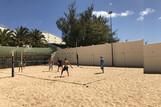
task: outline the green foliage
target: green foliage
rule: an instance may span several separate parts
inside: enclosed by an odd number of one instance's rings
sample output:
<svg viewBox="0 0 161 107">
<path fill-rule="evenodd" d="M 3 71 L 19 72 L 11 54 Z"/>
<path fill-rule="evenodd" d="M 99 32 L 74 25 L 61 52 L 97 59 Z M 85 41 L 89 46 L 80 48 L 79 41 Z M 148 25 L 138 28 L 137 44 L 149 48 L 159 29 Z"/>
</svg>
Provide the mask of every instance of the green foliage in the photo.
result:
<svg viewBox="0 0 161 107">
<path fill-rule="evenodd" d="M 14 37 L 15 41 L 15 45 L 18 46 L 22 47 L 22 46 L 27 44 L 29 39 L 29 29 L 21 26 L 21 27 L 16 28 L 14 33 L 15 37 L 14 35 L 15 39 Z"/>
<path fill-rule="evenodd" d="M 0 28 L 0 44 L 3 46 L 13 45 L 12 44 L 14 40 L 13 39 L 13 31 L 11 31 L 8 29 L 1 30 Z"/>
<path fill-rule="evenodd" d="M 37 29 L 32 29 L 30 33 L 29 34 L 29 40 L 31 41 L 28 43 L 32 45 L 30 46 L 37 47 L 43 47 L 47 44 L 47 40 L 46 42 L 44 35 L 41 33 L 43 32 L 41 32 Z"/>
<path fill-rule="evenodd" d="M 43 47 L 47 46 L 47 41 L 46 41 L 44 36 L 41 31 L 40 31 L 36 29 L 32 29 L 31 32 L 28 28 L 24 27 L 21 26 L 21 27 L 16 28 L 15 31 L 14 31 L 7 29 L 3 29 L 5 30 L 0 29 L 0 44 L 3 46 L 17 46 L 21 47 L 27 45 L 34 47 Z"/>
<path fill-rule="evenodd" d="M 116 36 L 115 38 L 114 36 L 116 32 L 112 32 L 111 34 L 111 30 L 108 24 L 108 20 L 102 17 L 97 17 L 93 15 L 92 14 L 94 8 L 92 4 L 87 10 L 86 10 L 81 13 L 77 14 L 76 11 L 75 5 L 74 3 L 70 5 L 68 9 L 68 13 L 64 13 L 64 17 L 59 18 L 56 23 L 58 28 L 62 31 L 62 34 L 64 42 L 66 42 L 66 45 L 70 47 L 75 47 L 77 43 L 78 46 L 86 46 L 96 44 L 100 44 L 108 42 L 109 43 L 113 42 L 117 42 L 119 40 Z"/>
</svg>

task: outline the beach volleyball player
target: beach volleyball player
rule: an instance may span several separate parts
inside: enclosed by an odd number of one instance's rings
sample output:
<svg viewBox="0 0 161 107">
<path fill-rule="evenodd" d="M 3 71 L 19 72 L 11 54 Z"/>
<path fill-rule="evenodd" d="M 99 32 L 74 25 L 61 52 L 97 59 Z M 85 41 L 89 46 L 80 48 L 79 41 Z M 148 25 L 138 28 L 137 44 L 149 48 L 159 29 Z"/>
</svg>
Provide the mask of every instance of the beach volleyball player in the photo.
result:
<svg viewBox="0 0 161 107">
<path fill-rule="evenodd" d="M 59 68 L 61 68 L 62 71 L 63 65 L 62 60 L 58 58 L 57 63 L 58 67 L 57 72 L 59 72 Z"/>
<path fill-rule="evenodd" d="M 100 60 L 100 67 L 102 71 L 103 74 L 104 72 L 104 59 L 101 55 Z"/>
<path fill-rule="evenodd" d="M 49 60 L 49 71 L 53 71 L 53 61 L 50 57 Z"/>
<path fill-rule="evenodd" d="M 70 65 L 71 68 L 73 68 L 71 65 L 71 64 L 65 57 L 64 64 L 63 68 L 61 72 L 61 76 L 59 77 L 62 77 L 64 71 L 66 71 L 68 76 L 69 76 L 68 66 Z"/>
</svg>

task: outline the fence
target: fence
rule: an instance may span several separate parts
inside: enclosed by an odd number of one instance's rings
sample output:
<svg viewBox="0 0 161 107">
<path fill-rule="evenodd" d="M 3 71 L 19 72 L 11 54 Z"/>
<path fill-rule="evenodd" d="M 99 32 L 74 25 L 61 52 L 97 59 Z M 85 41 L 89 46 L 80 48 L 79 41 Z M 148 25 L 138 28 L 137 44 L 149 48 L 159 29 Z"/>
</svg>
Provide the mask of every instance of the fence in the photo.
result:
<svg viewBox="0 0 161 107">
<path fill-rule="evenodd" d="M 159 44 L 153 44 L 145 45 L 144 48 L 144 72 L 147 73 L 161 73 L 161 43 L 157 43 Z"/>
<path fill-rule="evenodd" d="M 105 44 L 101 45 L 96 45 L 84 47 L 72 48 L 61 49 L 56 52 L 55 60 L 57 60 L 57 58 L 63 59 L 66 58 L 73 64 L 76 64 L 77 61 L 76 56 L 78 52 L 79 60 L 79 64 L 84 65 L 97 65 L 99 64 L 98 60 L 99 62 L 99 57 L 102 56 L 104 57 L 105 61 L 105 65 L 111 66 L 111 45 L 109 44 Z"/>
<path fill-rule="evenodd" d="M 145 45 L 143 40 L 139 40 L 141 41 L 126 42 L 116 43 L 113 44 L 113 60 L 114 66 L 131 67 L 144 67 L 144 72 L 147 73 L 161 73 L 161 43 L 157 44 L 153 44 Z M 76 64 L 77 60 L 76 56 L 78 53 L 79 59 L 79 64 L 82 65 L 99 65 L 99 60 L 100 56 L 103 56 L 105 60 L 105 66 L 112 66 L 112 55 L 111 44 L 104 44 L 100 45 L 95 45 L 83 47 L 73 48 L 59 49 L 56 53 L 54 60 L 57 60 L 57 58 L 63 59 L 67 58 L 72 64 Z M 25 59 L 26 65 L 37 65 L 44 64 L 48 63 L 48 60 L 51 56 L 52 51 L 47 49 L 44 49 L 40 51 L 38 51 L 39 49 L 34 50 L 30 49 L 25 49 L 25 52 L 21 47 L 20 50 L 15 50 L 18 52 L 16 53 L 15 54 L 15 66 L 18 66 L 19 62 L 21 61 L 20 52 L 24 51 L 23 59 Z M 0 47 L 0 68 L 11 67 L 12 63 L 11 62 L 11 50 L 13 50 L 13 48 L 9 47 Z"/>
<path fill-rule="evenodd" d="M 143 54 L 144 41 L 142 40 L 139 41 L 125 42 L 118 43 L 114 43 L 113 46 L 113 52 L 114 66 L 118 66 L 133 67 L 143 67 L 143 56 L 144 58 Z"/>
<path fill-rule="evenodd" d="M 56 58 L 58 57 L 62 59 L 66 58 L 70 60 L 72 62 L 70 63 L 76 64 L 77 58 L 76 60 L 76 55 L 78 52 L 79 60 L 79 64 L 84 65 L 99 65 L 99 60 L 100 56 L 103 56 L 105 61 L 105 66 L 112 66 L 112 51 L 111 44 L 104 44 L 100 45 L 96 45 L 88 46 L 84 47 L 72 48 L 61 49 L 57 51 L 55 59 Z M 113 60 L 114 66 L 139 67 L 143 67 L 143 48 L 144 44 L 143 40 L 139 40 L 141 41 L 126 42 L 118 43 L 113 43 Z"/>
</svg>

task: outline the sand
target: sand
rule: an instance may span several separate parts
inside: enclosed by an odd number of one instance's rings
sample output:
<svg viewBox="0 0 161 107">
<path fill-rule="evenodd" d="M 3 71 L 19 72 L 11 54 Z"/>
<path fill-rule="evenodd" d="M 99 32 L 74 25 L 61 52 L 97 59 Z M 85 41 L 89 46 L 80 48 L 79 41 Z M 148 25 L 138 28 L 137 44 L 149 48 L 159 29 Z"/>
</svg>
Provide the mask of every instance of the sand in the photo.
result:
<svg viewBox="0 0 161 107">
<path fill-rule="evenodd" d="M 64 74 L 65 77 L 60 78 L 60 72 L 56 72 L 56 66 L 52 72 L 48 72 L 48 66 L 29 66 L 31 67 L 26 67 L 22 73 L 17 72 L 17 67 L 15 70 L 15 78 L 10 77 L 11 73 L 11 69 L 0 69 L 0 107 L 157 107 L 161 106 L 161 74 L 143 74 L 143 69 L 139 68 L 115 68 L 109 67 L 105 68 L 105 74 L 100 74 L 101 70 L 97 67 L 93 67 L 83 66 L 79 68 L 75 66 L 73 69 L 70 69 L 70 77 L 67 77 L 66 71 Z"/>
</svg>

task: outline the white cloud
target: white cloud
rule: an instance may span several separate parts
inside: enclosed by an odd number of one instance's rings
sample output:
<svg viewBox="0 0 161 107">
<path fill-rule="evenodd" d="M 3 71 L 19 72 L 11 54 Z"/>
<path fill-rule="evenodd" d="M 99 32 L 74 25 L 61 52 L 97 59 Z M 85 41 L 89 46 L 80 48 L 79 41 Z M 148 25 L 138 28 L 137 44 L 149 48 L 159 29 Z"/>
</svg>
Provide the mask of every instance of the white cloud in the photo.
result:
<svg viewBox="0 0 161 107">
<path fill-rule="evenodd" d="M 125 17 L 131 15 L 135 14 L 134 13 L 133 11 L 126 10 L 125 12 L 117 13 L 114 12 L 110 15 L 113 17 Z M 111 16 L 107 13 L 109 12 L 103 11 L 94 11 L 93 14 L 94 15 L 98 17 L 101 16 L 107 18 L 109 18 Z"/>
<path fill-rule="evenodd" d="M 155 12 L 155 10 L 151 8 L 146 8 L 146 9 L 142 11 L 139 13 L 139 17 L 136 19 L 139 21 L 143 21 L 145 16 L 146 16 Z"/>
<path fill-rule="evenodd" d="M 127 10 L 127 11 L 121 13 L 120 16 L 126 16 L 133 15 L 135 13 L 132 11 Z"/>
<path fill-rule="evenodd" d="M 93 11 L 93 13 L 91 13 L 97 17 L 101 16 L 104 17 L 109 17 L 108 13 L 105 11 Z"/>
<path fill-rule="evenodd" d="M 145 19 L 143 18 L 145 17 L 141 16 L 137 18 L 137 21 L 143 21 Z"/>
<path fill-rule="evenodd" d="M 161 20 L 161 17 L 159 17 L 158 20 Z"/>
<path fill-rule="evenodd" d="M 155 12 L 155 10 L 151 8 L 146 8 L 145 10 L 140 12 L 141 17 L 142 16 L 145 16 L 154 12 Z"/>
</svg>

